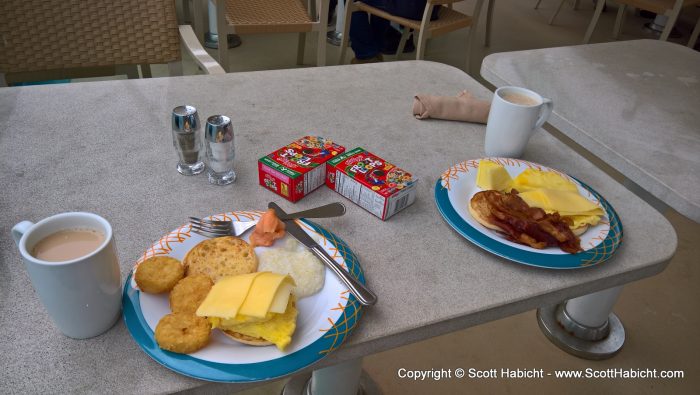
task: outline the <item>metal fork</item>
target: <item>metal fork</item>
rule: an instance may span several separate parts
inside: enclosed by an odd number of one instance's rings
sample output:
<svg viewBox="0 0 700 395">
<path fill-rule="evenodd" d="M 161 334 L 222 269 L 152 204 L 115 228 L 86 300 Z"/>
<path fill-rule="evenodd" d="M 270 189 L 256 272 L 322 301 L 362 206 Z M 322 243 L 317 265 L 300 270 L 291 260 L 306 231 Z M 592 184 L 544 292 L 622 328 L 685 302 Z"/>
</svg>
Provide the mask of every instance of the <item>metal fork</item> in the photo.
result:
<svg viewBox="0 0 700 395">
<path fill-rule="evenodd" d="M 220 221 L 216 220 L 202 219 L 195 217 L 189 217 L 191 227 L 194 232 L 207 237 L 216 237 L 233 235 L 238 237 L 256 225 L 258 221 Z M 294 213 L 289 213 L 279 219 L 284 220 L 302 218 L 325 218 L 341 216 L 345 213 L 346 209 L 342 203 L 338 202 Z"/>
</svg>

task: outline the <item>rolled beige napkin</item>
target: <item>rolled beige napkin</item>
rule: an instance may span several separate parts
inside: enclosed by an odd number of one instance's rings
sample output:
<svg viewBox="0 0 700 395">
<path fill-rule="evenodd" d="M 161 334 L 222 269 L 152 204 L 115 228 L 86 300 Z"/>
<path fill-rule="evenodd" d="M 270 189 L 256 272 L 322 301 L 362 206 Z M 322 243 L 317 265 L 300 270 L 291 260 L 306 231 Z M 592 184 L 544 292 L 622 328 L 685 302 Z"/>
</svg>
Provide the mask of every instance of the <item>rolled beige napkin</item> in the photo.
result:
<svg viewBox="0 0 700 395">
<path fill-rule="evenodd" d="M 439 119 L 471 122 L 482 123 L 486 125 L 490 108 L 490 102 L 475 98 L 470 92 L 463 91 L 455 97 L 438 96 L 423 94 L 419 94 L 414 97 L 413 110 L 414 116 L 418 119 L 434 118 Z"/>
</svg>

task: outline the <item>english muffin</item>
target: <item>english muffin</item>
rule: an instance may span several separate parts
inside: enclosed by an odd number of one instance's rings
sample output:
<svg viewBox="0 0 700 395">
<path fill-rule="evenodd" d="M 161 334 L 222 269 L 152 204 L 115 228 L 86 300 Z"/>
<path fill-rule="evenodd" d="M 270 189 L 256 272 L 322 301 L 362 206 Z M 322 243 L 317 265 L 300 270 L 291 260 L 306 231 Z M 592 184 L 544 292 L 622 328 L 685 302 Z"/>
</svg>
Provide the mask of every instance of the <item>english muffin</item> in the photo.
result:
<svg viewBox="0 0 700 395">
<path fill-rule="evenodd" d="M 257 271 L 258 261 L 253 248 L 246 242 L 239 238 L 231 236 L 225 236 L 206 240 L 199 243 L 187 253 L 183 261 L 186 268 L 186 275 L 203 274 L 209 276 L 215 284 L 222 277 L 246 274 Z"/>
<path fill-rule="evenodd" d="M 266 346 L 275 344 L 262 338 L 249 336 L 236 332 L 229 330 L 223 330 L 222 332 L 228 337 L 238 342 L 249 345 L 254 346 Z"/>
</svg>

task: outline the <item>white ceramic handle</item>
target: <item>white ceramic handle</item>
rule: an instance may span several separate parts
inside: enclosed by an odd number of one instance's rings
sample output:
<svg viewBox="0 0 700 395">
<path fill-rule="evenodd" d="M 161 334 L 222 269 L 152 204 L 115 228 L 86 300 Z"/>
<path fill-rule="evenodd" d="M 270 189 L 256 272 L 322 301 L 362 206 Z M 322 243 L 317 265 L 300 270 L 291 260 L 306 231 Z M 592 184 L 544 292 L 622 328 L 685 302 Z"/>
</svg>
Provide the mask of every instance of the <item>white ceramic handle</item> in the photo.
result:
<svg viewBox="0 0 700 395">
<path fill-rule="evenodd" d="M 549 118 L 553 109 L 553 105 L 552 100 L 547 98 L 543 98 L 542 108 L 541 110 L 541 114 L 537 121 L 535 125 L 535 130 L 539 129 Z"/>
<path fill-rule="evenodd" d="M 13 239 L 18 246 L 22 237 L 34 224 L 33 222 L 29 221 L 22 221 L 14 226 L 11 231 Z"/>
</svg>

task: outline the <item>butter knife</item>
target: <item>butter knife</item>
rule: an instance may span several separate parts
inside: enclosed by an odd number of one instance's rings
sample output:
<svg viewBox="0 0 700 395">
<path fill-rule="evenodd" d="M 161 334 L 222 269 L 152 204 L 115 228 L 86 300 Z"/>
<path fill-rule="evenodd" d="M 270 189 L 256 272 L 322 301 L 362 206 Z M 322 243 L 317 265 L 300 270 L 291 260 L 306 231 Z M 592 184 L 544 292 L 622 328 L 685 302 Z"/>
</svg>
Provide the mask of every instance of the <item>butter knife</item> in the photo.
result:
<svg viewBox="0 0 700 395">
<path fill-rule="evenodd" d="M 348 287 L 350 291 L 362 305 L 373 305 L 377 302 L 377 297 L 374 293 L 353 277 L 345 270 L 310 236 L 292 219 L 288 220 L 284 220 L 287 232 L 303 244 L 340 278 L 340 280 Z M 283 218 L 287 215 L 276 203 L 272 202 L 267 206 L 275 210 L 278 217 Z"/>
</svg>

